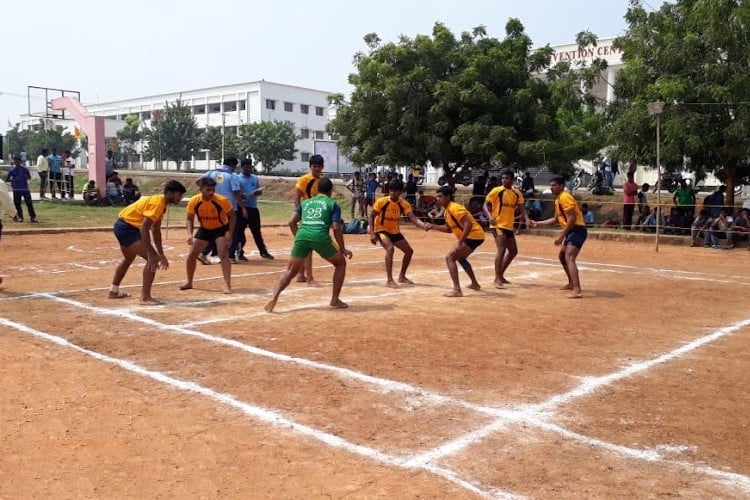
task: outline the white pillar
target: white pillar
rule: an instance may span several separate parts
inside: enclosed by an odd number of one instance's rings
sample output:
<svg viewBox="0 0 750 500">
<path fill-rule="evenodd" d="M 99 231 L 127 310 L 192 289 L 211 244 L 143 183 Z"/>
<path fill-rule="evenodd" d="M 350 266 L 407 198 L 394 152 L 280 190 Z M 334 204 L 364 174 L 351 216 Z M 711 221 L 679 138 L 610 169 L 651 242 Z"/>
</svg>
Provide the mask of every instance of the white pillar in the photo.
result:
<svg viewBox="0 0 750 500">
<path fill-rule="evenodd" d="M 608 67 L 606 81 L 607 79 L 606 103 L 609 104 L 614 100 L 614 87 L 616 75 L 615 71 L 612 67 Z"/>
</svg>

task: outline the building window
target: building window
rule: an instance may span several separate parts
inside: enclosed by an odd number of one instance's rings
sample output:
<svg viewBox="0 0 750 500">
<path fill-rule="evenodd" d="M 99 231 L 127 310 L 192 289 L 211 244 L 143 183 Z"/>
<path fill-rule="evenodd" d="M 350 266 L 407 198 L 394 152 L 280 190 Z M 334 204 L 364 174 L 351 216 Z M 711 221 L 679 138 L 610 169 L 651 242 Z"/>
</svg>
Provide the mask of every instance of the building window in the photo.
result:
<svg viewBox="0 0 750 500">
<path fill-rule="evenodd" d="M 294 111 L 294 107 L 293 103 L 289 102 L 284 102 L 284 111 L 287 112 L 292 112 Z"/>
<path fill-rule="evenodd" d="M 310 136 L 310 130 L 305 128 L 304 128 L 300 130 L 300 138 L 303 139 L 308 139 Z"/>
<path fill-rule="evenodd" d="M 197 105 L 193 107 L 193 114 L 197 115 L 204 114 L 205 114 L 206 110 L 206 109 L 205 105 Z"/>
<path fill-rule="evenodd" d="M 324 138 L 324 132 L 322 131 L 315 131 L 315 139 L 318 140 L 323 140 Z"/>
<path fill-rule="evenodd" d="M 266 99 L 266 109 L 273 110 L 277 109 L 276 108 L 276 100 Z"/>
<path fill-rule="evenodd" d="M 224 105 L 224 111 L 227 112 L 235 112 L 237 109 L 237 103 L 238 102 L 235 101 L 231 102 L 226 102 L 222 105 Z"/>
<path fill-rule="evenodd" d="M 324 108 L 319 106 L 316 106 L 315 111 L 316 115 L 319 116 L 323 116 L 324 112 Z"/>
<path fill-rule="evenodd" d="M 242 101 L 238 101 L 239 107 L 240 110 L 242 111 L 246 110 L 246 101 L 244 100 L 240 100 Z"/>
<path fill-rule="evenodd" d="M 220 113 L 221 111 L 221 104 L 219 103 L 215 103 L 213 104 L 209 104 L 209 113 Z"/>
<path fill-rule="evenodd" d="M 304 162 L 309 162 L 310 154 L 311 153 L 304 152 L 302 153 L 301 154 L 301 161 Z"/>
<path fill-rule="evenodd" d="M 149 120 L 151 117 L 151 112 L 149 111 L 145 111 L 141 112 L 141 119 L 144 120 Z"/>
<path fill-rule="evenodd" d="M 309 114 L 309 108 L 310 106 L 306 104 L 301 104 L 300 106 L 300 110 L 302 114 Z"/>
<path fill-rule="evenodd" d="M 117 119 L 117 115 L 110 115 L 105 117 L 106 119 L 115 120 Z"/>
</svg>

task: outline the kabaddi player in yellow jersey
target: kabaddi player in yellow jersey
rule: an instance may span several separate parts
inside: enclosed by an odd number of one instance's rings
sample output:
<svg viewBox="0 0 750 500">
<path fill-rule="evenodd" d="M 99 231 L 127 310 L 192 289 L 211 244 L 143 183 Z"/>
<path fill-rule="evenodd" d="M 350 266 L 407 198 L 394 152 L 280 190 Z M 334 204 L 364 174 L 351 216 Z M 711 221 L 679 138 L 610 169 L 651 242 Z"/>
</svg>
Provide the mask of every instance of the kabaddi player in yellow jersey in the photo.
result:
<svg viewBox="0 0 750 500">
<path fill-rule="evenodd" d="M 302 200 L 309 199 L 318 195 L 318 186 L 324 167 L 324 158 L 320 155 L 316 154 L 309 157 L 309 164 L 310 172 L 300 177 L 295 185 L 295 198 L 294 202 L 295 210 L 299 207 Z M 303 267 L 300 271 L 297 278 L 297 282 L 307 282 L 309 286 L 318 286 L 313 276 L 312 263 L 312 252 L 306 259 Z"/>
<path fill-rule="evenodd" d="M 463 296 L 459 280 L 457 263 L 461 265 L 471 280 L 470 289 L 477 290 L 481 288 L 470 264 L 467 259 L 484 241 L 485 237 L 484 231 L 476 220 L 464 206 L 454 201 L 455 188 L 448 186 L 442 186 L 437 191 L 437 201 L 445 210 L 445 226 L 427 224 L 427 230 L 433 229 L 447 233 L 453 233 L 459 241 L 446 256 L 446 262 L 453 285 L 453 291 L 443 294 L 447 297 L 459 297 Z"/>
<path fill-rule="evenodd" d="M 374 245 L 380 242 L 386 251 L 385 264 L 386 262 L 387 286 L 393 288 L 399 288 L 401 284 L 414 284 L 407 278 L 406 273 L 414 251 L 401 233 L 399 221 L 402 215 L 408 217 L 410 221 L 419 227 L 426 230 L 428 226 L 415 216 L 409 203 L 400 197 L 404 187 L 403 182 L 397 179 L 392 179 L 388 185 L 389 194 L 375 201 L 369 216 L 368 232 L 371 236 L 371 241 Z M 398 283 L 393 278 L 393 256 L 396 247 L 404 253 Z"/>
<path fill-rule="evenodd" d="M 518 252 L 514 229 L 515 218 L 518 213 L 522 215 L 525 225 L 529 225 L 528 214 L 524 206 L 525 201 L 521 192 L 513 186 L 515 179 L 514 171 L 504 170 L 501 176 L 501 185 L 492 189 L 487 195 L 483 208 L 490 222 L 490 227 L 493 234 L 497 248 L 495 260 L 495 288 L 504 289 L 509 282 L 503 275 Z"/>
<path fill-rule="evenodd" d="M 565 191 L 564 178 L 556 175 L 550 182 L 551 191 L 556 196 L 555 205 L 555 217 L 536 222 L 531 221 L 531 228 L 540 225 L 550 225 L 556 222 L 562 227 L 562 231 L 554 241 L 555 245 L 562 245 L 559 254 L 559 259 L 569 281 L 561 290 L 573 290 L 568 298 L 582 298 L 582 293 L 576 259 L 587 237 L 587 231 L 581 210 L 576 200 L 570 193 Z"/>
<path fill-rule="evenodd" d="M 114 226 L 114 233 L 119 243 L 123 258 L 117 265 L 108 296 L 114 300 L 130 296 L 119 290 L 120 284 L 136 256 L 140 256 L 147 261 L 143 271 L 143 278 L 141 296 L 141 303 L 148 305 L 161 303 L 151 297 L 151 289 L 157 268 L 168 269 L 169 263 L 162 248 L 161 229 L 161 223 L 168 206 L 179 204 L 186 189 L 179 181 L 171 180 L 165 185 L 163 194 L 143 197 L 119 212 L 119 217 Z"/>
<path fill-rule="evenodd" d="M 236 222 L 236 214 L 231 201 L 227 198 L 215 193 L 217 181 L 210 177 L 201 178 L 200 187 L 200 193 L 190 198 L 186 206 L 187 216 L 186 224 L 187 232 L 187 243 L 191 247 L 186 262 L 187 281 L 179 290 L 193 289 L 193 279 L 198 257 L 210 242 L 214 242 L 220 259 L 222 272 L 225 285 L 222 293 L 228 294 L 232 293 L 231 284 L 231 263 L 228 250 L 232 243 Z M 193 235 L 194 221 L 197 216 L 199 224 L 198 230 Z"/>
</svg>

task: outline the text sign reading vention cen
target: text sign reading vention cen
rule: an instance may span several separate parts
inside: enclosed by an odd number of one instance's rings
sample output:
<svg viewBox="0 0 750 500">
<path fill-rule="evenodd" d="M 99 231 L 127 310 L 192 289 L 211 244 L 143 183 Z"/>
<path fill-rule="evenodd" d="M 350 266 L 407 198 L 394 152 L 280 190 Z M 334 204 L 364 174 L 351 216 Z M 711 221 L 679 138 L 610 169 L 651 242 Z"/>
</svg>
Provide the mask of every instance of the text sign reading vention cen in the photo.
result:
<svg viewBox="0 0 750 500">
<path fill-rule="evenodd" d="M 590 46 L 579 48 L 577 44 L 570 44 L 553 47 L 554 51 L 551 57 L 551 67 L 562 61 L 570 61 L 572 64 L 588 66 L 594 59 L 599 58 L 607 61 L 608 65 L 613 66 L 622 64 L 621 56 L 622 52 L 620 49 L 613 46 L 614 38 L 600 40 L 596 47 Z"/>
</svg>

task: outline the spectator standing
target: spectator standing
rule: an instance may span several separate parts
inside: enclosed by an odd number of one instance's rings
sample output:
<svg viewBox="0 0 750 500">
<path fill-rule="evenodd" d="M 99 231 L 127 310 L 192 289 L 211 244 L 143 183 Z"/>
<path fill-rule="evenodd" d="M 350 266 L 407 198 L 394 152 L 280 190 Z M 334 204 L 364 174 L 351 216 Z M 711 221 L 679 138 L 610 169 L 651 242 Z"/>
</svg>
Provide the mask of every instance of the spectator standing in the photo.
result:
<svg viewBox="0 0 750 500">
<path fill-rule="evenodd" d="M 472 196 L 484 197 L 486 193 L 486 189 L 489 176 L 489 172 L 487 166 L 483 166 L 481 174 L 474 180 L 472 188 Z"/>
<path fill-rule="evenodd" d="M 674 192 L 673 201 L 679 210 L 684 216 L 688 224 L 693 217 L 695 204 L 695 194 L 692 188 L 688 186 L 686 179 L 680 179 L 680 187 Z"/>
<path fill-rule="evenodd" d="M 263 238 L 261 230 L 261 220 L 256 197 L 261 195 L 263 189 L 261 185 L 259 177 L 255 174 L 252 160 L 248 158 L 242 160 L 241 164 L 242 168 L 242 173 L 241 178 L 244 188 L 242 220 L 250 230 L 261 258 L 272 260 L 275 258 L 268 251 Z M 237 260 L 242 261 L 247 261 L 244 252 L 244 245 L 246 244 L 245 231 L 245 227 L 242 227 L 237 230 L 240 238 L 236 252 Z M 242 222 L 238 219 L 238 224 Z"/>
<path fill-rule="evenodd" d="M 376 193 L 379 186 L 377 180 L 377 176 L 375 173 L 371 173 L 366 181 L 364 181 L 365 197 L 365 216 L 367 216 L 367 206 L 371 206 L 375 203 Z"/>
<path fill-rule="evenodd" d="M 405 198 L 413 207 L 416 206 L 417 198 L 416 199 L 417 187 L 417 181 L 415 177 L 411 174 L 409 174 L 407 181 L 405 185 Z"/>
<path fill-rule="evenodd" d="M 648 192 L 651 186 L 647 183 L 644 183 L 641 188 L 636 197 L 639 214 L 638 225 L 643 225 L 646 219 L 651 213 L 650 207 L 648 201 Z"/>
<path fill-rule="evenodd" d="M 724 206 L 726 186 L 721 184 L 717 190 L 706 197 L 703 202 L 703 207 L 709 211 L 709 215 L 713 218 L 717 217 Z"/>
<path fill-rule="evenodd" d="M 114 158 L 113 152 L 111 149 L 106 152 L 105 167 L 105 178 L 109 178 L 116 169 L 116 162 Z"/>
<path fill-rule="evenodd" d="M 638 193 L 638 187 L 634 180 L 634 174 L 628 171 L 627 180 L 623 185 L 623 228 L 627 230 L 631 230 L 636 201 L 636 196 Z"/>
<path fill-rule="evenodd" d="M 21 202 L 25 202 L 32 223 L 37 223 L 36 214 L 34 209 L 28 184 L 31 178 L 30 172 L 28 168 L 23 166 L 21 156 L 17 155 L 13 157 L 14 166 L 7 173 L 6 181 L 10 183 L 13 191 L 13 200 L 20 223 L 23 221 L 23 212 Z"/>
<path fill-rule="evenodd" d="M 75 161 L 69 150 L 65 150 L 62 155 L 63 183 L 64 194 L 66 192 L 70 200 L 74 200 L 74 175 Z"/>
<path fill-rule="evenodd" d="M 356 207 L 359 206 L 360 217 L 365 217 L 364 192 L 364 183 L 361 177 L 361 172 L 355 171 L 353 176 L 346 185 L 347 189 L 351 192 L 351 218 L 354 219 Z"/>
<path fill-rule="evenodd" d="M 535 187 L 534 180 L 529 171 L 525 171 L 522 181 L 522 185 L 521 190 L 524 195 L 528 197 L 535 195 Z"/>
<path fill-rule="evenodd" d="M 40 178 L 40 186 L 39 191 L 40 199 L 46 199 L 46 192 L 48 180 L 49 172 L 49 162 L 47 158 L 49 154 L 48 149 L 42 149 L 37 159 L 36 165 Z"/>
<path fill-rule="evenodd" d="M 64 198 L 64 190 L 62 184 L 62 157 L 58 155 L 56 150 L 53 149 L 52 152 L 48 158 L 49 168 L 49 173 L 48 180 L 50 188 L 51 198 L 56 199 L 57 198 L 55 193 L 56 187 L 60 192 L 62 198 Z"/>
</svg>

